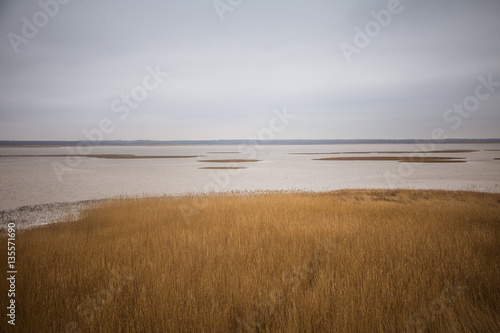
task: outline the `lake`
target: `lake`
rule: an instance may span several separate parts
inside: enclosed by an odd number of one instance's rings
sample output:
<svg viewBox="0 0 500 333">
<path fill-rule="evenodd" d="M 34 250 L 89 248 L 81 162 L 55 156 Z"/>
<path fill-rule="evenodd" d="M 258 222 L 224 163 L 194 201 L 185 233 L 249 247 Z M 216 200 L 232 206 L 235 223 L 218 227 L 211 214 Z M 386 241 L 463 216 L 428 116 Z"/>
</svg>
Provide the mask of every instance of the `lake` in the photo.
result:
<svg viewBox="0 0 500 333">
<path fill-rule="evenodd" d="M 415 144 L 339 144 L 335 145 L 268 145 L 246 146 L 213 145 L 183 146 L 112 146 L 92 147 L 84 154 L 89 155 L 103 154 L 113 158 L 46 156 L 39 155 L 78 155 L 74 147 L 36 148 L 0 148 L 0 210 L 8 210 L 23 206 L 127 196 L 179 195 L 189 193 L 270 190 L 290 190 L 321 191 L 369 188 L 373 189 L 390 188 L 460 190 L 472 190 L 490 192 L 500 192 L 500 160 L 500 144 L 443 144 L 419 146 Z M 424 154 L 429 157 L 444 157 L 456 163 L 426 163 L 391 160 L 317 160 L 323 158 L 355 158 L 389 157 L 394 158 L 424 155 L 421 151 L 444 151 Z M 202 162 L 208 160 L 229 160 L 234 159 L 256 159 L 260 161 L 239 163 Z M 183 158 L 150 158 L 154 156 L 198 156 Z M 241 169 L 201 169 L 220 167 L 245 168 Z M 117 155 L 149 156 L 143 159 Z"/>
</svg>

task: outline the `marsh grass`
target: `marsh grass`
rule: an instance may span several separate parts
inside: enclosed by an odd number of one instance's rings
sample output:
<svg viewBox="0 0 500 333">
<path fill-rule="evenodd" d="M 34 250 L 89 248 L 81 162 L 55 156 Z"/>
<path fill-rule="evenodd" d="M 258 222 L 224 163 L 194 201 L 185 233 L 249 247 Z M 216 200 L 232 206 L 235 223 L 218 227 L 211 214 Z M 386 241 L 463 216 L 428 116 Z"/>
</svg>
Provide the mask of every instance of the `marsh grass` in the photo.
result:
<svg viewBox="0 0 500 333">
<path fill-rule="evenodd" d="M 421 157 L 413 156 L 408 157 L 404 156 L 371 156 L 367 157 L 336 157 L 315 159 L 313 160 L 330 161 L 395 161 L 399 162 L 420 163 L 464 163 L 467 161 L 462 158 L 452 157 L 438 157 L 425 156 Z"/>
<path fill-rule="evenodd" d="M 126 199 L 108 202 L 88 211 L 80 221 L 63 223 L 17 232 L 17 330 L 21 332 L 137 332 L 237 332 L 498 332 L 500 328 L 500 195 L 466 192 L 387 190 L 347 190 L 328 193 L 272 193 Z M 188 220 L 181 214 L 180 206 L 198 207 Z M 0 279 L 1 291 L 7 291 L 6 279 Z M 0 324 L 1 332 L 8 330 L 5 317 Z M 6 308 L 6 293 L 2 292 L 2 308 Z M 5 237 L 0 236 L 5 250 Z"/>
<path fill-rule="evenodd" d="M 238 163 L 255 162 L 259 162 L 262 160 L 248 159 L 219 159 L 217 160 L 199 160 L 199 162 L 218 163 Z"/>
<path fill-rule="evenodd" d="M 339 154 L 422 154 L 445 153 L 466 153 L 481 152 L 478 150 L 429 150 L 427 151 L 370 151 L 348 152 L 341 152 L 319 153 L 290 153 L 288 154 L 303 155 L 322 155 L 326 154 L 330 155 Z M 490 150 L 485 150 L 488 151 Z"/>
<path fill-rule="evenodd" d="M 201 168 L 198 169 L 218 170 L 229 170 L 242 169 L 246 169 L 246 167 L 203 167 Z"/>
</svg>

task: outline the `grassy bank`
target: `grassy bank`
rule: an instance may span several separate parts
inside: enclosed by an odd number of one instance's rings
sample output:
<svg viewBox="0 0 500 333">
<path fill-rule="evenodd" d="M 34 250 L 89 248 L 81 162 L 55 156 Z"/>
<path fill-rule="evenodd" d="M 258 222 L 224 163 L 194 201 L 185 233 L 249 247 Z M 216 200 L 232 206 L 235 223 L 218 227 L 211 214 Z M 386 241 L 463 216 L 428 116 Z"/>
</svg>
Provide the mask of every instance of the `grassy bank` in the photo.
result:
<svg viewBox="0 0 500 333">
<path fill-rule="evenodd" d="M 222 332 L 244 331 L 269 332 L 498 332 L 500 328 L 500 195 L 465 192 L 418 191 L 376 191 L 361 190 L 324 193 L 229 195 L 200 197 L 131 199 L 109 202 L 89 211 L 80 221 L 57 224 L 18 232 L 17 238 L 16 330 L 30 332 Z M 6 280 L 1 278 L 2 308 L 6 309 Z M 0 324 L 1 331 L 12 330 L 4 316 Z M 2 251 L 2 262 L 7 263 L 6 251 Z M 6 248 L 5 236 L 1 236 L 2 248 Z"/>
</svg>

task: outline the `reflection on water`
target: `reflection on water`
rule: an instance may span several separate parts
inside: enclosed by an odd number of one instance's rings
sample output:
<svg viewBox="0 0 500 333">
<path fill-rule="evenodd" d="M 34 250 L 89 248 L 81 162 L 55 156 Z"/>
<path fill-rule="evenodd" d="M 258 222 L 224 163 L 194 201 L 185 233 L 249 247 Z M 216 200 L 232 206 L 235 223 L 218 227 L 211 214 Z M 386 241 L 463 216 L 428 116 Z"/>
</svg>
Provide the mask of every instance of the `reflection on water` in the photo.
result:
<svg viewBox="0 0 500 333">
<path fill-rule="evenodd" d="M 409 151 L 420 152 L 419 146 L 413 144 L 381 145 L 352 145 L 255 146 L 168 146 L 138 147 L 94 147 L 89 154 L 109 154 L 150 156 L 199 156 L 188 158 L 103 158 L 83 157 L 79 160 L 51 156 L 29 157 L 0 157 L 0 211 L 27 205 L 98 199 L 118 196 L 180 194 L 213 191 L 256 190 L 300 190 L 323 191 L 347 188 L 392 188 L 470 190 L 500 192 L 500 161 L 493 159 L 500 158 L 500 144 L 447 144 L 435 145 L 432 149 L 448 152 L 435 152 L 427 155 L 451 158 L 464 158 L 466 163 L 404 163 L 389 159 L 376 161 L 370 160 L 317 160 L 330 157 L 367 157 L 385 156 L 384 151 L 389 156 L 410 156 Z M 0 148 L 0 155 L 59 155 L 74 154 L 75 149 L 63 148 Z M 254 158 L 260 162 L 230 162 Z M 201 162 L 204 160 L 227 160 L 223 163 Z M 341 152 L 346 154 L 324 154 Z M 57 166 L 55 172 L 53 166 L 55 161 Z"/>
</svg>

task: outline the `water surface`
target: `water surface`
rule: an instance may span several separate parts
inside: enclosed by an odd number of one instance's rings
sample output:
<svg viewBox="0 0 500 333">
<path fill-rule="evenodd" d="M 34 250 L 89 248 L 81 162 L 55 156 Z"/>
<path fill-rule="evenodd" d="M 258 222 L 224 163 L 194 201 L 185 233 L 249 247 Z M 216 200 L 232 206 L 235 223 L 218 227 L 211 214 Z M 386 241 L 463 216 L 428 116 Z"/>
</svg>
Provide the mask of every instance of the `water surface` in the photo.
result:
<svg viewBox="0 0 500 333">
<path fill-rule="evenodd" d="M 143 156 L 199 156 L 188 158 L 109 159 L 86 157 L 0 157 L 0 210 L 13 209 L 21 206 L 98 199 L 122 196 L 149 195 L 177 195 L 185 193 L 269 190 L 293 190 L 324 191 L 341 189 L 382 188 L 469 190 L 500 192 L 500 160 L 500 144 L 441 144 L 433 146 L 420 147 L 415 144 L 356 144 L 352 145 L 299 145 L 243 146 L 175 146 L 93 147 L 87 154 L 125 154 Z M 409 151 L 421 152 L 423 150 L 478 150 L 474 152 L 434 153 L 426 155 L 464 158 L 466 163 L 405 163 L 394 161 L 322 161 L 317 159 L 330 157 L 355 156 L 410 156 Z M 78 154 L 74 148 L 0 148 L 0 155 L 53 155 Z M 235 159 L 256 159 L 261 161 L 249 163 L 227 163 L 199 162 L 214 159 L 228 160 Z M 215 167 L 237 167 L 243 169 L 212 169 Z M 344 152 L 349 154 L 325 154 L 334 152 Z M 384 151 L 398 153 L 383 155 Z M 319 154 L 298 154 L 294 153 L 315 153 Z M 358 155 L 352 152 L 363 152 Z"/>
</svg>

